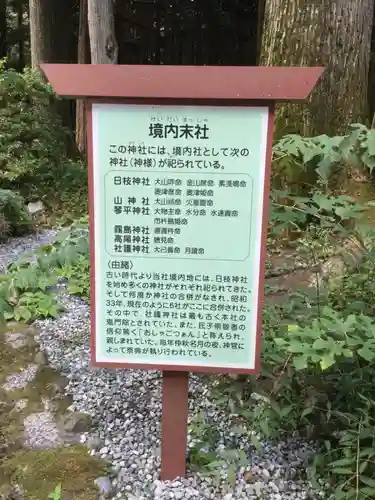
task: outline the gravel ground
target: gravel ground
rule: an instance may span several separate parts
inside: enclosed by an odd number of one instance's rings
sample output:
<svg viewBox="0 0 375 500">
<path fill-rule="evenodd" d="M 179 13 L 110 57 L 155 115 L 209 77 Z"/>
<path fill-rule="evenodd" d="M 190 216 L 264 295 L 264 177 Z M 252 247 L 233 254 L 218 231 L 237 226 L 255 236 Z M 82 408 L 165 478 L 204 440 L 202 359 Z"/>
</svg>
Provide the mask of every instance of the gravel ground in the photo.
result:
<svg viewBox="0 0 375 500">
<path fill-rule="evenodd" d="M 61 439 L 52 412 L 47 411 L 32 414 L 26 417 L 23 424 L 24 425 L 25 441 L 24 446 L 35 449 L 48 449 L 63 445 L 64 441 Z"/>
<path fill-rule="evenodd" d="M 58 229 L 50 229 L 46 230 L 42 230 L 36 233 L 25 236 L 10 239 L 9 241 L 0 243 L 0 273 L 4 271 L 9 264 L 16 261 L 22 254 L 27 253 L 38 248 L 39 247 L 52 242 L 59 231 Z"/>
<path fill-rule="evenodd" d="M 38 366 L 39 365 L 31 364 L 26 367 L 26 368 L 22 370 L 17 373 L 12 374 L 7 377 L 5 382 L 2 386 L 4 390 L 9 391 L 24 388 L 27 384 L 29 382 L 34 379 L 37 372 Z"/>
<path fill-rule="evenodd" d="M 161 377 L 159 372 L 148 371 L 94 369 L 89 366 L 89 309 L 86 303 L 78 298 L 67 295 L 62 285 L 60 299 L 66 311 L 59 318 L 34 322 L 39 334 L 37 340 L 46 351 L 50 363 L 61 371 L 70 381 L 65 391 L 73 396 L 72 410 L 87 413 L 92 417 L 94 424 L 92 433 L 82 435 L 80 440 L 88 445 L 91 454 L 107 459 L 112 463 L 114 469 L 112 498 L 127 500 L 207 499 L 228 500 L 246 499 L 295 500 L 322 498 L 322 494 L 311 491 L 309 485 L 302 479 L 306 458 L 311 451 L 305 443 L 295 440 L 280 443 L 276 446 L 263 442 L 259 451 L 253 447 L 247 434 L 230 432 L 230 415 L 224 414 L 209 398 L 208 381 L 193 374 L 190 378 L 190 418 L 203 410 L 208 421 L 217 432 L 218 437 L 214 447 L 219 457 L 225 449 L 243 450 L 247 465 L 237 467 L 237 478 L 234 487 L 229 486 L 226 467 L 222 468 L 217 484 L 215 478 L 205 477 L 196 472 L 172 482 L 161 482 L 158 478 L 160 466 Z M 23 251 L 44 243 L 56 233 L 48 232 L 43 239 L 26 240 L 10 243 L 8 255 L 5 245 L 1 250 L 0 261 L 8 262 Z M 189 447 L 193 443 L 189 435 Z"/>
<path fill-rule="evenodd" d="M 196 472 L 172 483 L 158 481 L 160 458 L 161 380 L 160 373 L 151 371 L 92 369 L 89 364 L 89 312 L 87 304 L 82 300 L 62 293 L 60 300 L 67 311 L 56 320 L 37 321 L 35 325 L 40 333 L 40 341 L 51 363 L 70 379 L 66 391 L 74 396 L 72 410 L 89 413 L 96 425 L 96 434 L 84 434 L 81 439 L 91 448 L 91 454 L 110 460 L 116 472 L 113 485 L 118 493 L 116 498 L 134 500 L 163 499 L 258 499 L 283 500 L 321 498 L 300 478 L 309 449 L 307 445 L 297 440 L 281 443 L 277 447 L 264 442 L 261 449 L 257 451 L 252 446 L 248 435 L 228 432 L 230 417 L 217 408 L 208 397 L 208 382 L 193 374 L 190 380 L 190 417 L 204 410 L 207 419 L 218 432 L 219 436 L 215 447 L 218 454 L 225 449 L 242 449 L 248 461 L 247 467 L 238 467 L 237 485 L 233 488 L 228 485 L 226 470 L 222 470 L 219 486 L 212 478 L 205 478 Z"/>
</svg>

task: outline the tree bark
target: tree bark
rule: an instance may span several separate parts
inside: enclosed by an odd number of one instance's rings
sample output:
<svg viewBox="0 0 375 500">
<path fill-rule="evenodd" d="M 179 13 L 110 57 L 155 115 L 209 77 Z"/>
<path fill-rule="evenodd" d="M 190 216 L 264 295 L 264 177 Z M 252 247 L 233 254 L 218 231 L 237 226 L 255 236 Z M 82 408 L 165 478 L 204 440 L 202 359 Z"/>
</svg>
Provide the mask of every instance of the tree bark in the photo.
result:
<svg viewBox="0 0 375 500">
<path fill-rule="evenodd" d="M 88 35 L 88 9 L 87 0 L 80 0 L 79 22 L 78 39 L 78 64 L 89 64 L 90 62 L 89 33 Z M 86 109 L 85 100 L 77 100 L 76 107 L 76 142 L 79 152 L 84 156 L 86 153 Z"/>
<path fill-rule="evenodd" d="M 31 57 L 31 65 L 33 69 L 38 69 L 41 63 L 67 63 L 71 62 L 70 51 L 70 42 L 76 31 L 76 27 L 74 23 L 74 10 L 75 0 L 29 0 L 30 47 Z M 72 115 L 72 104 L 67 100 L 60 100 L 56 102 L 56 109 L 66 126 L 73 129 L 74 123 Z M 75 149 L 74 139 L 72 138 L 71 144 Z"/>
<path fill-rule="evenodd" d="M 88 22 L 90 43 L 91 59 L 91 64 L 117 64 L 118 60 L 118 46 L 115 33 L 114 6 L 113 0 L 88 0 Z"/>
<path fill-rule="evenodd" d="M 273 66 L 303 66 L 324 65 L 325 73 L 309 99 L 307 105 L 284 105 L 278 108 L 277 124 L 284 132 L 296 132 L 304 135 L 337 134 L 344 131 L 350 123 L 369 120 L 367 91 L 371 44 L 371 35 L 374 5 L 374 0 L 321 0 L 317 2 L 309 0 L 266 0 L 262 44 L 261 64 Z"/>
<path fill-rule="evenodd" d="M 18 42 L 18 49 L 19 53 L 18 64 L 18 69 L 21 73 L 25 66 L 25 43 L 23 29 L 24 6 L 23 2 L 19 2 L 17 9 L 17 26 L 19 35 Z"/>
<path fill-rule="evenodd" d="M 265 4 L 267 0 L 257 0 L 257 23 L 256 46 L 256 57 L 257 65 L 261 64 L 262 47 L 262 43 L 264 24 Z"/>
<path fill-rule="evenodd" d="M 52 21 L 53 12 L 52 7 L 53 2 L 49 0 L 29 0 L 29 12 L 30 34 L 31 58 L 31 64 L 33 69 L 37 69 L 41 63 L 51 61 L 53 56 Z"/>
<path fill-rule="evenodd" d="M 0 0 L 0 59 L 1 59 L 7 56 L 7 11 L 6 13 L 7 1 L 5 0 Z"/>
</svg>

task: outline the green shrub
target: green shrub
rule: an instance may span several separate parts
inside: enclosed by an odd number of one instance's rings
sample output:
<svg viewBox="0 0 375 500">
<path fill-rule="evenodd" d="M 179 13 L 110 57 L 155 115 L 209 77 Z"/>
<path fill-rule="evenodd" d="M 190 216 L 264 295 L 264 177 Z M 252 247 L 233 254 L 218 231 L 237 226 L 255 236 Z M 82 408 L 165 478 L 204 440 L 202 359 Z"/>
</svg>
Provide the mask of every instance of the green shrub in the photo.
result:
<svg viewBox="0 0 375 500">
<path fill-rule="evenodd" d="M 57 302 L 53 288 L 61 278 L 66 280 L 70 293 L 79 295 L 87 299 L 89 298 L 89 249 L 87 220 L 80 220 L 67 229 L 62 231 L 58 234 L 54 243 L 41 247 L 31 254 L 35 257 L 36 262 L 30 264 L 30 255 L 26 255 L 18 261 L 10 265 L 7 270 L 7 274 L 0 275 L 0 323 L 11 320 L 30 322 L 38 318 L 56 317 L 61 309 Z"/>
<path fill-rule="evenodd" d="M 371 173 L 375 166 L 375 129 L 368 129 L 364 124 L 356 123 L 349 125 L 346 136 L 337 136 L 331 137 L 324 135 L 313 137 L 304 137 L 294 134 L 288 134 L 276 141 L 273 147 L 273 174 L 275 182 L 282 185 L 286 182 L 289 186 L 293 186 L 300 190 L 301 186 L 306 185 L 310 187 L 318 181 L 327 183 L 330 177 L 337 169 L 348 171 L 349 167 L 363 168 Z"/>
<path fill-rule="evenodd" d="M 32 229 L 32 218 L 26 207 L 22 197 L 9 190 L 0 189 L 0 240 L 4 240 L 9 236 L 18 236 L 24 234 Z"/>
<path fill-rule="evenodd" d="M 375 498 L 375 401 L 374 390 L 375 368 L 375 315 L 374 304 L 375 253 L 372 251 L 375 241 L 367 239 L 368 251 L 364 262 L 357 270 L 349 272 L 340 280 L 336 280 L 325 290 L 318 290 L 315 297 L 310 294 L 291 293 L 286 303 L 276 304 L 266 299 L 263 316 L 262 360 L 260 377 L 249 377 L 241 387 L 224 380 L 218 392 L 227 394 L 223 399 L 225 405 L 229 405 L 231 411 L 245 421 L 249 430 L 257 432 L 270 439 L 298 435 L 315 442 L 316 450 L 309 465 L 310 478 L 319 489 L 323 483 L 330 483 L 332 491 L 328 492 L 327 498 L 347 500 L 358 498 Z M 254 401 L 248 397 L 254 392 L 261 395 L 263 403 L 254 405 Z"/>
<path fill-rule="evenodd" d="M 68 147 L 72 142 L 70 134 L 64 127 L 55 109 L 56 98 L 50 85 L 45 83 L 42 77 L 39 73 L 27 69 L 22 74 L 12 70 L 2 70 L 0 64 L 0 182 L 2 187 L 18 191 L 28 201 L 39 199 L 45 200 L 47 192 L 54 197 L 64 189 L 72 192 L 72 186 L 77 181 L 72 182 L 73 171 L 79 178 L 79 187 L 85 186 L 86 181 L 85 168 L 81 162 L 73 162 L 68 155 Z"/>
<path fill-rule="evenodd" d="M 280 431 L 301 434 L 316 441 L 318 450 L 310 471 L 328 477 L 335 490 L 335 499 L 375 498 L 375 483 L 373 479 L 375 471 L 375 399 L 373 393 L 373 384 L 375 372 L 375 319 L 361 314 L 349 314 L 345 311 L 340 313 L 326 305 L 318 316 L 302 325 L 292 323 L 268 332 L 268 341 L 263 345 L 264 366 L 268 368 L 266 376 L 272 380 L 273 392 L 265 394 L 270 403 L 257 411 L 261 430 L 270 437 L 279 435 Z"/>
<path fill-rule="evenodd" d="M 375 318 L 375 252 L 373 250 L 366 254 L 366 258 L 359 268 L 354 270 L 350 274 L 343 276 L 340 280 L 332 282 L 329 289 L 329 301 L 336 310 L 351 313 L 362 313 Z"/>
</svg>

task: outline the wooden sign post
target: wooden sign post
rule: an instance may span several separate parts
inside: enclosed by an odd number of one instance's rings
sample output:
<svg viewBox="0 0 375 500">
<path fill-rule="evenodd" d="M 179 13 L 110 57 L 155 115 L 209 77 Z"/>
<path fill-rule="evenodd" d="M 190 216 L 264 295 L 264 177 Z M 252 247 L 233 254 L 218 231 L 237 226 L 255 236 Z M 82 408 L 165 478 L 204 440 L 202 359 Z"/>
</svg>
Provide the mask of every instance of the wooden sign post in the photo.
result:
<svg viewBox="0 0 375 500">
<path fill-rule="evenodd" d="M 306 99 L 322 73 L 323 68 L 279 67 L 202 67 L 45 64 L 41 68 L 58 95 L 88 99 L 88 127 L 92 340 L 92 362 L 93 366 L 161 370 L 163 374 L 162 447 L 162 480 L 185 476 L 188 408 L 188 372 L 254 373 L 259 372 L 262 310 L 275 101 L 301 101 Z"/>
</svg>

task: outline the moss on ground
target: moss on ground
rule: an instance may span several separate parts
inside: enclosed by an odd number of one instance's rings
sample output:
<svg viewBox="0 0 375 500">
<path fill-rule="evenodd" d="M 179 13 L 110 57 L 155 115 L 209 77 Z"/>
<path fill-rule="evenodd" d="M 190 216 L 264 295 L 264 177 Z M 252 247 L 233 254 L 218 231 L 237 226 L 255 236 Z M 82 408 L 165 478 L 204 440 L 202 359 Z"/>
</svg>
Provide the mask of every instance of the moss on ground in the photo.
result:
<svg viewBox="0 0 375 500">
<path fill-rule="evenodd" d="M 29 336 L 29 343 L 23 347 L 15 349 L 10 345 L 5 342 L 5 332 L 16 332 L 17 328 L 15 324 L 12 324 L 12 326 L 5 329 L 0 327 L 0 384 L 2 385 L 8 375 L 24 368 L 32 361 L 36 351 L 36 345 L 32 335 L 32 330 L 25 325 L 21 324 L 19 325 L 18 330 L 23 332 Z"/>
<path fill-rule="evenodd" d="M 22 447 L 22 438 L 21 440 L 23 426 L 20 417 L 14 409 L 14 405 L 17 400 L 13 395 L 2 388 L 7 376 L 18 371 L 26 366 L 32 358 L 34 349 L 29 345 L 18 349 L 14 349 L 5 342 L 5 332 L 3 328 L 0 332 L 0 463 L 3 458 L 10 455 L 18 450 Z"/>
<path fill-rule="evenodd" d="M 98 491 L 93 481 L 105 473 L 106 464 L 102 461 L 90 456 L 86 447 L 78 445 L 62 447 L 49 450 L 32 450 L 23 448 L 23 420 L 30 414 L 44 410 L 43 400 L 47 399 L 53 402 L 52 409 L 57 416 L 64 413 L 72 400 L 66 396 L 54 397 L 65 385 L 64 377 L 47 365 L 40 366 L 34 379 L 23 388 L 14 390 L 8 392 L 1 388 L 8 375 L 18 372 L 34 361 L 37 347 L 33 339 L 33 331 L 27 325 L 15 324 L 5 330 L 0 329 L 0 497 L 10 491 L 13 484 L 18 484 L 26 493 L 28 500 L 45 500 L 58 484 L 62 484 L 62 500 L 98 500 Z M 9 331 L 30 333 L 30 340 L 25 347 L 15 348 L 5 342 L 5 333 Z M 25 408 L 18 410 L 14 405 L 21 400 L 27 401 Z"/>
<path fill-rule="evenodd" d="M 62 500 L 98 500 L 98 490 L 94 483 L 95 479 L 105 473 L 105 468 L 100 460 L 88 455 L 86 447 L 80 446 L 72 446 L 49 450 L 23 450 L 16 453 L 11 457 L 4 460 L 0 467 L 0 475 L 5 483 L 15 482 L 22 487 L 27 496 L 28 500 L 42 500 L 47 499 L 49 493 L 53 491 L 58 484 L 62 484 Z"/>
</svg>

